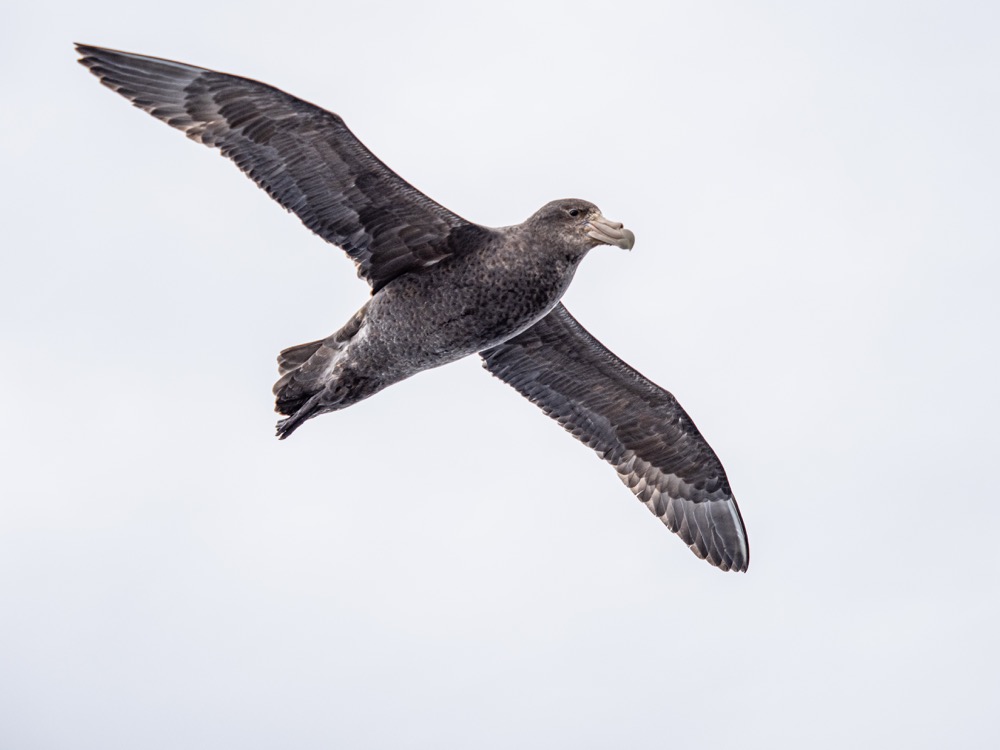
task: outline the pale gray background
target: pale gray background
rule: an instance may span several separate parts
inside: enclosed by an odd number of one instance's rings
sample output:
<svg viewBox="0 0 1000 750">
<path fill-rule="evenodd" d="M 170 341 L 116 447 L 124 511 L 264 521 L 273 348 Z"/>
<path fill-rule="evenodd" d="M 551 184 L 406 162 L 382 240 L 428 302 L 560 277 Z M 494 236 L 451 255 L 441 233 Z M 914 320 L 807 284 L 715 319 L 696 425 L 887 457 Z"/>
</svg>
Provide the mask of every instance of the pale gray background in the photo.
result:
<svg viewBox="0 0 1000 750">
<path fill-rule="evenodd" d="M 1000 685 L 996 464 L 1000 155 L 1000 11 L 990 2 L 561 3 L 492 4 L 175 2 L 152 5 L 101 1 L 7 6 L 2 27 L 3 383 L 0 530 L 0 746 L 5 750 L 72 748 L 688 748 L 997 747 Z M 432 197 L 472 220 L 494 225 L 519 222 L 553 197 L 585 196 L 638 235 L 633 253 L 601 247 L 584 264 L 566 301 L 582 322 L 621 356 L 677 395 L 723 459 L 747 521 L 753 556 L 748 575 L 723 574 L 698 561 L 620 485 L 612 470 L 473 360 L 421 375 L 277 443 L 270 391 L 278 349 L 332 333 L 368 293 L 341 252 L 312 236 L 225 161 L 128 105 L 74 63 L 73 40 L 159 55 L 258 78 L 338 112 L 378 156 Z"/>
</svg>

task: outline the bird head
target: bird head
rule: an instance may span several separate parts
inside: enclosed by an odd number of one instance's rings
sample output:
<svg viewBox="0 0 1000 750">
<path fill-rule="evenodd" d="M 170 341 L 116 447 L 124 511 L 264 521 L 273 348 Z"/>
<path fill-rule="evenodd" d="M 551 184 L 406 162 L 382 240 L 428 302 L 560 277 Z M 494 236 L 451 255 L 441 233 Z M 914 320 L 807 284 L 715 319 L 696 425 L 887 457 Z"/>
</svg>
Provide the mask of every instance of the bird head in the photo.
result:
<svg viewBox="0 0 1000 750">
<path fill-rule="evenodd" d="M 580 199 L 563 199 L 548 203 L 531 218 L 529 222 L 543 224 L 567 243 L 586 251 L 600 244 L 611 245 L 629 250 L 633 247 L 635 240 L 634 234 L 620 223 L 606 219 L 594 204 Z"/>
</svg>

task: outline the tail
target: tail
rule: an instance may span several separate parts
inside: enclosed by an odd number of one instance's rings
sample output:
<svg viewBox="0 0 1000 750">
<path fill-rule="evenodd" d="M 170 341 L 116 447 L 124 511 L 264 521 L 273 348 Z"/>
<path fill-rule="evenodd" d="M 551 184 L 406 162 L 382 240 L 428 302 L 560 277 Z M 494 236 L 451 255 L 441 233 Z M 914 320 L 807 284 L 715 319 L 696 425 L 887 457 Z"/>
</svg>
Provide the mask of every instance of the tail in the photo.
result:
<svg viewBox="0 0 1000 750">
<path fill-rule="evenodd" d="M 279 378 L 272 389 L 276 399 L 275 410 L 288 418 L 278 421 L 276 432 L 279 439 L 284 439 L 308 419 L 319 414 L 338 408 L 339 398 L 328 388 L 338 376 L 334 371 L 337 360 L 362 325 L 367 306 L 365 304 L 341 330 L 328 338 L 294 346 L 281 351 L 278 356 Z"/>
<path fill-rule="evenodd" d="M 328 374 L 339 349 L 324 346 L 325 338 L 283 350 L 278 356 L 278 372 L 281 376 L 271 389 L 275 397 L 274 410 L 280 414 L 291 416 L 297 412 L 315 395 L 322 391 L 326 384 L 324 375 Z"/>
<path fill-rule="evenodd" d="M 280 352 L 277 359 L 278 363 L 279 373 L 282 376 L 304 364 L 308 359 L 312 357 L 323 344 L 324 340 L 321 339 L 316 341 L 287 348 Z"/>
<path fill-rule="evenodd" d="M 279 438 L 284 439 L 306 420 L 320 412 L 320 399 L 329 382 L 335 360 L 343 348 L 343 344 L 325 339 L 287 348 L 278 355 L 279 372 L 281 376 L 272 389 L 276 399 L 275 410 L 289 418 L 278 421 L 277 434 Z"/>
<path fill-rule="evenodd" d="M 276 436 L 282 440 L 291 434 L 303 423 L 308 419 L 319 413 L 318 402 L 322 393 L 320 392 L 315 394 L 304 402 L 298 409 L 293 412 L 281 412 L 291 415 L 286 418 L 278 421 L 276 427 Z"/>
</svg>

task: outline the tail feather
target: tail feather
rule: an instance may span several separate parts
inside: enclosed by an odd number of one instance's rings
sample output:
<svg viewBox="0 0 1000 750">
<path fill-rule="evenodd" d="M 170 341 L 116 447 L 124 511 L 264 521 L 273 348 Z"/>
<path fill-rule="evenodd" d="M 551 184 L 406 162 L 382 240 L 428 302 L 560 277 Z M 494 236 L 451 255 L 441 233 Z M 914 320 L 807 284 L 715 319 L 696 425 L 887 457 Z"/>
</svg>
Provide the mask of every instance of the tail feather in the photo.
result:
<svg viewBox="0 0 1000 750">
<path fill-rule="evenodd" d="M 324 390 L 329 381 L 334 361 L 344 347 L 328 340 L 323 340 L 285 349 L 279 356 L 278 360 L 281 376 L 272 389 L 276 399 L 276 411 L 287 416 L 295 415 L 312 399 Z"/>
<path fill-rule="evenodd" d="M 321 391 L 303 400 L 299 407 L 292 411 L 281 411 L 289 416 L 278 421 L 276 427 L 276 436 L 282 440 L 286 438 L 294 432 L 298 427 L 317 412 L 317 403 L 322 395 Z"/>
<path fill-rule="evenodd" d="M 283 439 L 309 418 L 325 412 L 335 410 L 346 392 L 344 384 L 338 383 L 331 392 L 331 385 L 344 374 L 337 369 L 337 361 L 361 328 L 368 305 L 366 304 L 336 333 L 328 338 L 294 346 L 282 350 L 278 356 L 279 379 L 273 387 L 276 403 L 275 410 L 288 418 L 277 422 L 277 436 Z"/>
<path fill-rule="evenodd" d="M 279 374 L 283 376 L 287 373 L 301 366 L 312 357 L 323 344 L 324 339 L 315 341 L 286 348 L 278 354 L 278 362 Z"/>
</svg>

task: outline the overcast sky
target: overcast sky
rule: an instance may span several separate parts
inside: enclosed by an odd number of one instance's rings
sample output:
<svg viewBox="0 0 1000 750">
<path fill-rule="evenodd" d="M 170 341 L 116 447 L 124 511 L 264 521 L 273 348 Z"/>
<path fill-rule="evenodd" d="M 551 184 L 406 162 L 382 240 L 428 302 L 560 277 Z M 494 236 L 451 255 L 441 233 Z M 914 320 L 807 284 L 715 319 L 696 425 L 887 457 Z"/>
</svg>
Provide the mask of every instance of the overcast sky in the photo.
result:
<svg viewBox="0 0 1000 750">
<path fill-rule="evenodd" d="M 5 750 L 342 748 L 994 748 L 1000 744 L 1000 608 L 996 489 L 1000 296 L 1000 7 L 990 2 L 668 2 L 562 3 L 176 2 L 94 2 L 14 4 L 4 11 L 0 159 L 4 233 L 0 289 L 3 352 L 0 500 L 0 744 Z M 586 197 L 636 232 L 635 251 L 594 250 L 565 299 L 575 316 L 615 352 L 678 397 L 724 462 L 748 527 L 753 558 L 747 575 L 724 574 L 697 559 L 622 486 L 611 468 L 472 359 L 417 376 L 347 410 L 311 421 L 285 443 L 273 439 L 272 387 L 278 350 L 334 332 L 368 293 L 344 254 L 313 236 L 226 161 L 127 104 L 75 63 L 73 40 L 155 55 L 260 79 L 341 114 L 357 135 L 405 179 L 464 217 L 489 225 L 517 224 L 554 197 Z"/>
</svg>

